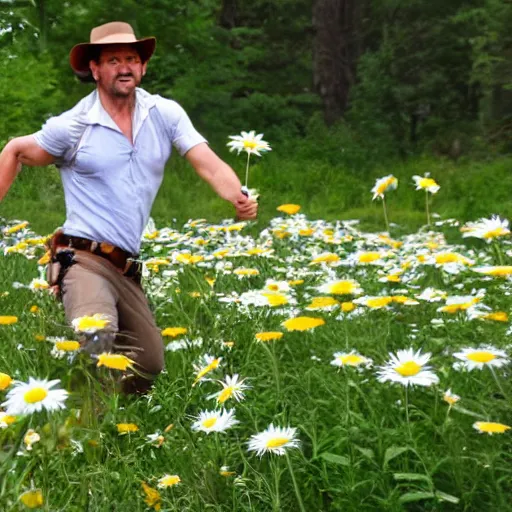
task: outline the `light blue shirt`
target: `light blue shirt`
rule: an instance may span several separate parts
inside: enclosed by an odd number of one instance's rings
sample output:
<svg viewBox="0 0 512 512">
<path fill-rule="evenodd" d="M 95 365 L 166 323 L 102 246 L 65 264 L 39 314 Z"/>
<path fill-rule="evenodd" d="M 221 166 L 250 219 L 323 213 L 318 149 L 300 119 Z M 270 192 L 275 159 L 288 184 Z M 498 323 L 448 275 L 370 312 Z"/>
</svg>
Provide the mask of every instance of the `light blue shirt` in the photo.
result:
<svg viewBox="0 0 512 512">
<path fill-rule="evenodd" d="M 136 105 L 133 117 L 133 145 L 104 109 L 96 91 L 84 98 L 72 109 L 58 116 L 50 118 L 34 136 L 39 146 L 57 158 L 56 164 L 60 169 L 66 204 L 66 220 L 63 227 L 64 233 L 114 245 L 135 254 L 139 252 L 142 233 L 148 221 L 152 205 L 163 179 L 164 168 L 174 145 L 182 156 L 194 146 L 206 141 L 195 129 L 183 108 L 176 102 L 137 88 L 136 93 Z"/>
</svg>

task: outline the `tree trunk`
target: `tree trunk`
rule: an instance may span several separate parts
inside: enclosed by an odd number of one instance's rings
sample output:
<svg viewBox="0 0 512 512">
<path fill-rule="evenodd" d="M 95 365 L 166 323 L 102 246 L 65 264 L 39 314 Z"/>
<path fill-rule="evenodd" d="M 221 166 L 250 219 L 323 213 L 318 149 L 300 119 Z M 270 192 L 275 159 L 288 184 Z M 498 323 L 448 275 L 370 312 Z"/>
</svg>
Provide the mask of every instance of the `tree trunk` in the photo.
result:
<svg viewBox="0 0 512 512">
<path fill-rule="evenodd" d="M 360 24 L 363 0 L 315 0 L 313 7 L 313 27 L 315 32 L 313 47 L 313 78 L 315 88 L 323 100 L 325 122 L 330 125 L 342 117 L 347 108 L 350 89 L 354 83 L 357 63 L 361 50 Z"/>
<path fill-rule="evenodd" d="M 237 26 L 237 0 L 223 0 L 221 9 L 219 17 L 219 25 L 224 28 L 231 29 Z"/>
</svg>

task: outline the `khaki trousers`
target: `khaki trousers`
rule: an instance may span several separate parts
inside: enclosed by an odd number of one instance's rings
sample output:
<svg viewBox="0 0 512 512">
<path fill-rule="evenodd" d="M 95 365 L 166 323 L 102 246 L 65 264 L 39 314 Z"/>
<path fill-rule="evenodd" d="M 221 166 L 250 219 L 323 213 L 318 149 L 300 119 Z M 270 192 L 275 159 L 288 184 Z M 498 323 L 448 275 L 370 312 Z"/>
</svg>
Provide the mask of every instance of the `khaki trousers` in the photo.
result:
<svg viewBox="0 0 512 512">
<path fill-rule="evenodd" d="M 99 256 L 83 251 L 75 250 L 74 263 L 67 271 L 61 283 L 62 299 L 67 320 L 70 324 L 77 317 L 99 313 L 107 316 L 110 322 L 108 328 L 116 333 L 116 352 L 122 353 L 136 362 L 135 368 L 147 379 L 155 378 L 164 368 L 164 348 L 161 336 L 149 307 L 147 299 L 141 287 L 129 278 L 124 276 L 111 262 Z"/>
</svg>

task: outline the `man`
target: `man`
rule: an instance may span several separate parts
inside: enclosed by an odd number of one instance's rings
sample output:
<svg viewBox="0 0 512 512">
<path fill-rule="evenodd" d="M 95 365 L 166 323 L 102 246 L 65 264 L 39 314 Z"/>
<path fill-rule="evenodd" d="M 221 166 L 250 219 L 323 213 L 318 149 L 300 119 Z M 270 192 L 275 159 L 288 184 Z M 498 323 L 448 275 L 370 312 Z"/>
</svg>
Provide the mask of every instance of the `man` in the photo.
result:
<svg viewBox="0 0 512 512">
<path fill-rule="evenodd" d="M 70 64 L 75 74 L 83 81 L 96 81 L 96 90 L 84 98 L 72 109 L 48 120 L 40 132 L 11 140 L 0 154 L 0 201 L 5 196 L 22 164 L 41 167 L 54 163 L 60 168 L 66 204 L 66 222 L 51 240 L 52 258 L 49 275 L 50 284 L 60 287 L 66 315 L 69 322 L 85 316 L 104 315 L 108 322 L 104 329 L 81 340 L 85 350 L 91 353 L 117 351 L 135 360 L 134 372 L 124 379 L 123 388 L 125 392 L 146 392 L 163 368 L 163 343 L 140 284 L 140 266 L 137 261 L 141 236 L 150 214 L 151 207 L 163 178 L 164 168 L 173 146 L 189 161 L 201 178 L 208 182 L 219 196 L 234 205 L 237 217 L 243 220 L 255 219 L 258 204 L 242 193 L 240 182 L 233 170 L 210 149 L 205 140 L 194 128 L 185 111 L 175 102 L 138 88 L 155 48 L 155 37 L 137 40 L 130 25 L 120 22 L 111 22 L 91 30 L 90 43 L 77 44 L 70 52 Z"/>
</svg>

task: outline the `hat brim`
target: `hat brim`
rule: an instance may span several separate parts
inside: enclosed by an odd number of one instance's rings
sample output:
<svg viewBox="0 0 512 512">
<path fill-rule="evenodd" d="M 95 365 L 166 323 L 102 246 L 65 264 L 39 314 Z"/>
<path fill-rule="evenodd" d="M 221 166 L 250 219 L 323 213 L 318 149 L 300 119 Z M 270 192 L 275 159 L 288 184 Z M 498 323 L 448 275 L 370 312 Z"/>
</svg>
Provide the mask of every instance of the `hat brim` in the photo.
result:
<svg viewBox="0 0 512 512">
<path fill-rule="evenodd" d="M 74 46 L 71 51 L 69 57 L 71 67 L 76 75 L 80 77 L 85 77 L 90 74 L 89 63 L 91 59 L 91 48 L 98 47 L 109 46 L 119 44 L 126 44 L 134 46 L 138 51 L 142 61 L 144 63 L 148 61 L 154 53 L 156 45 L 156 38 L 150 37 L 131 42 L 93 43 L 82 43 Z"/>
</svg>

